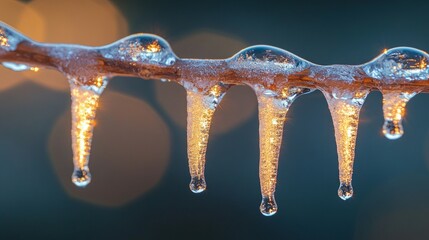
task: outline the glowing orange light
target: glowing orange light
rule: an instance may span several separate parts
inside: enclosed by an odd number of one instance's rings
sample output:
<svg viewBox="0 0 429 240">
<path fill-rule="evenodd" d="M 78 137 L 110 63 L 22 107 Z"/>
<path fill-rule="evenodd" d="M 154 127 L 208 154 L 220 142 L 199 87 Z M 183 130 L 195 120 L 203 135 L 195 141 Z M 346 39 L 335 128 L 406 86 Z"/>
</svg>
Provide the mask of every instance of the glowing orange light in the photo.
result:
<svg viewBox="0 0 429 240">
<path fill-rule="evenodd" d="M 161 47 L 158 42 L 159 41 L 153 41 L 153 42 L 148 45 L 147 45 L 145 50 L 148 52 L 150 52 L 154 53 L 159 52 L 161 51 Z"/>
</svg>

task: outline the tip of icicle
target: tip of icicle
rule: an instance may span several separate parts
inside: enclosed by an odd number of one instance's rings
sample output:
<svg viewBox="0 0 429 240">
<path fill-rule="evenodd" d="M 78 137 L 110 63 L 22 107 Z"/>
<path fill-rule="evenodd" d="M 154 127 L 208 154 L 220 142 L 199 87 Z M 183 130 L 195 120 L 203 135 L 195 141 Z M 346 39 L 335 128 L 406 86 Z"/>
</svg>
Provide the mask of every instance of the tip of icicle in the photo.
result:
<svg viewBox="0 0 429 240">
<path fill-rule="evenodd" d="M 390 140 L 395 140 L 399 138 L 403 135 L 404 131 L 401 122 L 395 122 L 388 120 L 386 120 L 383 126 L 383 133 L 387 139 L 388 138 Z"/>
<path fill-rule="evenodd" d="M 189 185 L 190 189 L 193 193 L 200 193 L 206 190 L 206 182 L 204 177 L 193 177 Z"/>
<path fill-rule="evenodd" d="M 338 195 L 342 200 L 346 200 L 352 197 L 353 195 L 353 188 L 351 184 L 341 184 L 338 190 Z"/>
<path fill-rule="evenodd" d="M 86 187 L 91 181 L 91 175 L 88 168 L 83 168 L 81 169 L 75 169 L 72 175 L 72 182 L 78 187 Z"/>
<path fill-rule="evenodd" d="M 275 200 L 274 196 L 269 196 L 271 197 L 263 197 L 262 200 L 260 207 L 260 209 L 261 213 L 265 216 L 270 216 L 274 215 L 277 211 L 278 208 Z"/>
</svg>

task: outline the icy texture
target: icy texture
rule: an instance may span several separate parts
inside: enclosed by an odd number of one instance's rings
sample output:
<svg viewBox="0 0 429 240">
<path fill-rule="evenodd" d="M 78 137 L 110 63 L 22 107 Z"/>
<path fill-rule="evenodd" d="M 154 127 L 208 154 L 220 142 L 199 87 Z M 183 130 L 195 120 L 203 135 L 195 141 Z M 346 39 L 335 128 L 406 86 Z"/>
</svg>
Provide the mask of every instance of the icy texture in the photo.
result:
<svg viewBox="0 0 429 240">
<path fill-rule="evenodd" d="M 359 114 L 360 110 L 369 91 L 367 90 L 358 90 L 351 92 L 338 90 L 336 89 L 332 91 L 323 91 L 331 113 L 334 126 L 338 157 L 340 186 L 338 190 L 338 194 L 341 199 L 346 200 L 353 196 L 352 178 L 356 139 L 358 130 Z"/>
<path fill-rule="evenodd" d="M 359 78 L 359 69 L 357 66 L 343 65 L 331 65 L 327 66 L 316 66 L 312 68 L 310 73 L 310 77 L 315 78 L 321 81 L 337 81 L 346 82 L 350 83 Z"/>
<path fill-rule="evenodd" d="M 279 73 L 290 74 L 302 71 L 312 65 L 311 63 L 289 52 L 279 48 L 265 45 L 259 45 L 255 46 L 249 47 L 241 51 L 228 60 L 229 64 L 231 68 L 245 68 L 250 76 L 254 72 L 267 72 L 267 78 L 260 80 L 268 84 L 273 84 L 275 79 L 271 76 Z"/>
<path fill-rule="evenodd" d="M 5 24 L 0 23 L 0 55 L 2 51 L 11 51 L 15 50 L 18 44 L 23 40 L 23 36 L 15 31 L 10 27 Z"/>
<path fill-rule="evenodd" d="M 399 93 L 395 91 L 383 91 L 383 109 L 384 117 L 385 121 L 383 127 L 383 133 L 388 139 L 392 140 L 400 138 L 404 132 L 402 124 L 402 120 L 405 114 L 405 109 L 406 105 L 411 98 L 417 94 L 415 93 L 406 93 L 408 92 Z"/>
<path fill-rule="evenodd" d="M 138 62 L 160 65 L 164 65 L 168 66 L 174 64 L 176 60 L 176 56 L 172 51 L 168 43 L 163 39 L 157 36 L 149 34 L 136 34 L 120 40 L 107 46 L 103 47 L 100 51 L 105 58 L 112 59 L 116 59 L 125 61 Z"/>
<path fill-rule="evenodd" d="M 219 83 L 205 90 L 198 90 L 191 84 L 184 84 L 187 91 L 187 132 L 188 154 L 189 168 L 191 177 L 190 188 L 193 193 L 200 193 L 206 189 L 206 185 L 204 173 L 206 159 L 205 158 L 211 122 L 216 108 L 230 86 Z"/>
<path fill-rule="evenodd" d="M 310 89 L 294 87 L 289 87 L 285 88 L 279 93 L 257 86 L 255 90 L 258 99 L 259 117 L 260 156 L 260 160 L 259 173 L 262 197 L 260 208 L 261 213 L 266 216 L 270 216 L 276 213 L 277 207 L 274 194 L 276 186 L 278 162 L 283 133 L 283 127 L 286 119 L 286 115 L 292 102 L 299 96 L 310 91 Z"/>
<path fill-rule="evenodd" d="M 84 187 L 91 182 L 91 175 L 88 166 L 90 152 L 93 133 L 93 129 L 95 125 L 95 120 L 96 110 L 98 106 L 100 93 L 102 93 L 107 83 L 107 79 L 101 76 L 94 80 L 92 85 L 83 85 L 75 80 L 77 78 L 70 78 L 69 80 L 70 84 L 72 105 L 71 109 L 72 117 L 72 131 L 71 129 L 73 155 L 74 171 L 72 176 L 72 180 L 75 185 L 79 187 Z"/>
<path fill-rule="evenodd" d="M 16 63 L 8 62 L 3 62 L 2 65 L 7 68 L 11 70 L 19 72 L 20 71 L 25 71 L 30 69 L 30 67 L 28 65 Z"/>
<path fill-rule="evenodd" d="M 385 120 L 383 131 L 388 139 L 398 139 L 403 133 L 401 122 L 404 116 L 406 104 L 415 94 L 429 89 L 428 54 L 417 49 L 404 47 L 389 49 L 369 63 L 357 66 L 345 65 L 322 66 L 311 63 L 289 52 L 275 47 L 260 45 L 247 48 L 228 59 L 219 60 L 183 59 L 176 57 L 167 42 L 161 38 L 151 34 L 135 34 L 103 47 L 90 47 L 66 44 L 52 44 L 38 43 L 27 38 L 0 21 L 0 61 L 4 67 L 17 71 L 31 70 L 37 71 L 39 67 L 55 68 L 67 76 L 70 82 L 72 102 L 72 140 L 74 171 L 72 179 L 77 186 L 86 186 L 91 180 L 88 164 L 96 112 L 100 96 L 107 83 L 106 77 L 121 75 L 158 79 L 165 82 L 170 80 L 181 83 L 187 91 L 188 113 L 188 155 L 191 178 L 190 187 L 193 192 L 201 192 L 207 187 L 204 175 L 205 159 L 211 121 L 216 108 L 229 87 L 235 84 L 248 84 L 255 90 L 259 102 L 260 142 L 260 180 L 262 199 L 260 209 L 263 214 L 268 216 L 276 213 L 277 209 L 274 193 L 276 188 L 278 161 L 287 111 L 295 98 L 304 93 L 312 91 L 307 87 L 320 89 L 326 97 L 333 120 L 338 155 L 340 187 L 337 194 L 344 200 L 353 196 L 352 178 L 356 139 L 360 110 L 370 89 L 377 89 L 383 92 L 383 109 Z M 20 43 L 20 51 L 15 51 Z"/>
<path fill-rule="evenodd" d="M 401 47 L 397 48 L 394 48 L 387 51 L 372 61 L 364 65 L 363 68 L 367 75 L 373 78 L 384 81 L 399 80 L 406 80 L 410 81 L 415 80 L 427 80 L 429 77 L 428 58 L 429 58 L 428 54 L 418 49 L 406 47 Z"/>
</svg>

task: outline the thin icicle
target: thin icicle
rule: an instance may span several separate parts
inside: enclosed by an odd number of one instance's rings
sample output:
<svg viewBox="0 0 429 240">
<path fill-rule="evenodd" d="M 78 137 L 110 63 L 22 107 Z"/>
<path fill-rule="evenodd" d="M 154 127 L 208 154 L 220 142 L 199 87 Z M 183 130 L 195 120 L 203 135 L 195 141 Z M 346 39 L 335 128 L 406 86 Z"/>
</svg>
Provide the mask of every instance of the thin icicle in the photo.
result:
<svg viewBox="0 0 429 240">
<path fill-rule="evenodd" d="M 102 93 L 107 83 L 107 79 L 103 77 L 98 77 L 89 85 L 83 85 L 74 78 L 70 78 L 69 82 L 70 82 L 72 105 L 71 109 L 72 117 L 72 131 L 71 129 L 73 155 L 74 171 L 72 177 L 72 182 L 79 187 L 84 187 L 91 182 L 91 175 L 88 166 L 90 152 L 93 133 L 93 129 L 95 124 L 95 120 L 96 110 L 98 106 L 100 93 Z"/>
<path fill-rule="evenodd" d="M 348 92 L 350 91 L 343 92 L 336 90 L 332 92 L 323 92 L 327 101 L 331 113 L 334 126 L 338 157 L 340 186 L 338 190 L 338 195 L 341 199 L 346 200 L 353 196 L 352 178 L 356 139 L 358 130 L 359 115 L 360 110 L 369 91 L 367 90 L 358 90 L 354 92 Z"/>
<path fill-rule="evenodd" d="M 406 105 L 410 99 L 416 95 L 416 93 L 401 92 L 391 91 L 383 91 L 383 107 L 384 119 L 385 119 L 383 127 L 383 133 L 388 139 L 393 140 L 400 138 L 404 132 L 402 124 L 402 120 L 405 114 L 405 109 Z"/>
<path fill-rule="evenodd" d="M 229 87 L 220 83 L 204 91 L 198 91 L 193 88 L 187 88 L 187 132 L 188 154 L 189 168 L 191 177 L 190 188 L 193 193 L 200 193 L 206 189 L 206 185 L 204 173 L 206 159 L 205 158 L 211 122 L 215 110 Z"/>
<path fill-rule="evenodd" d="M 261 188 L 262 200 L 260 207 L 260 210 L 263 215 L 268 216 L 274 215 L 277 211 L 277 206 L 274 194 L 276 188 L 277 176 L 278 162 L 282 139 L 284 123 L 286 119 L 286 115 L 292 102 L 300 95 L 309 91 L 309 89 L 293 87 L 289 88 L 286 88 L 279 94 L 272 91 L 259 88 L 255 89 L 258 98 L 259 118 L 260 155 L 259 175 Z"/>
</svg>

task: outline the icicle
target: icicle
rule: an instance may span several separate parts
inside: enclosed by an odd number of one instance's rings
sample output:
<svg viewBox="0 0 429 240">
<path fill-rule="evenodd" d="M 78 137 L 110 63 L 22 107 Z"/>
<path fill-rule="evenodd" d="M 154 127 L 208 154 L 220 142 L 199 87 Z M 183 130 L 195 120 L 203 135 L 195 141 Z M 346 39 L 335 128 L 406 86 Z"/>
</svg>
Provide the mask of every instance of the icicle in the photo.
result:
<svg viewBox="0 0 429 240">
<path fill-rule="evenodd" d="M 107 79 L 104 77 L 98 77 L 87 85 L 84 85 L 75 78 L 69 78 L 71 93 L 72 105 L 71 109 L 72 117 L 72 128 L 71 132 L 72 136 L 73 161 L 74 165 L 74 171 L 72 177 L 72 182 L 79 187 L 84 187 L 91 182 L 91 175 L 88 166 L 90 152 L 93 132 L 95 121 L 96 110 L 98 106 L 100 93 L 102 93 L 107 83 Z"/>
<path fill-rule="evenodd" d="M 338 190 L 338 194 L 341 199 L 346 200 L 353 196 L 352 178 L 356 139 L 358 129 L 359 113 L 361 108 L 368 93 L 368 90 L 360 90 L 353 93 L 349 92 L 343 92 L 335 90 L 332 93 L 324 91 L 325 98 L 327 99 L 328 105 L 331 113 L 334 126 L 338 157 L 340 186 Z"/>
<path fill-rule="evenodd" d="M 189 167 L 191 176 L 190 188 L 193 193 L 200 193 L 206 189 L 206 184 L 204 174 L 206 150 L 207 146 L 211 121 L 216 108 L 220 102 L 229 87 L 220 83 L 212 87 L 207 91 L 199 91 L 192 87 L 184 86 L 187 90 L 187 132 L 188 154 Z"/>
<path fill-rule="evenodd" d="M 412 97 L 416 95 L 416 93 L 409 93 L 405 92 L 401 93 L 390 91 L 383 91 L 383 110 L 385 121 L 383 127 L 383 133 L 388 139 L 392 140 L 400 138 L 404 134 L 402 123 L 402 119 L 405 114 L 405 108 L 407 103 Z"/>
<path fill-rule="evenodd" d="M 255 88 L 258 100 L 259 116 L 260 160 L 259 173 L 262 197 L 260 208 L 261 213 L 266 216 L 270 216 L 275 214 L 277 210 L 277 206 L 274 194 L 276 186 L 277 177 L 278 159 L 282 141 L 283 129 L 284 123 L 286 119 L 286 115 L 292 102 L 299 96 L 310 91 L 310 89 L 294 87 L 284 88 L 280 94 L 278 94 L 270 90 L 266 90 L 262 88 Z"/>
</svg>

